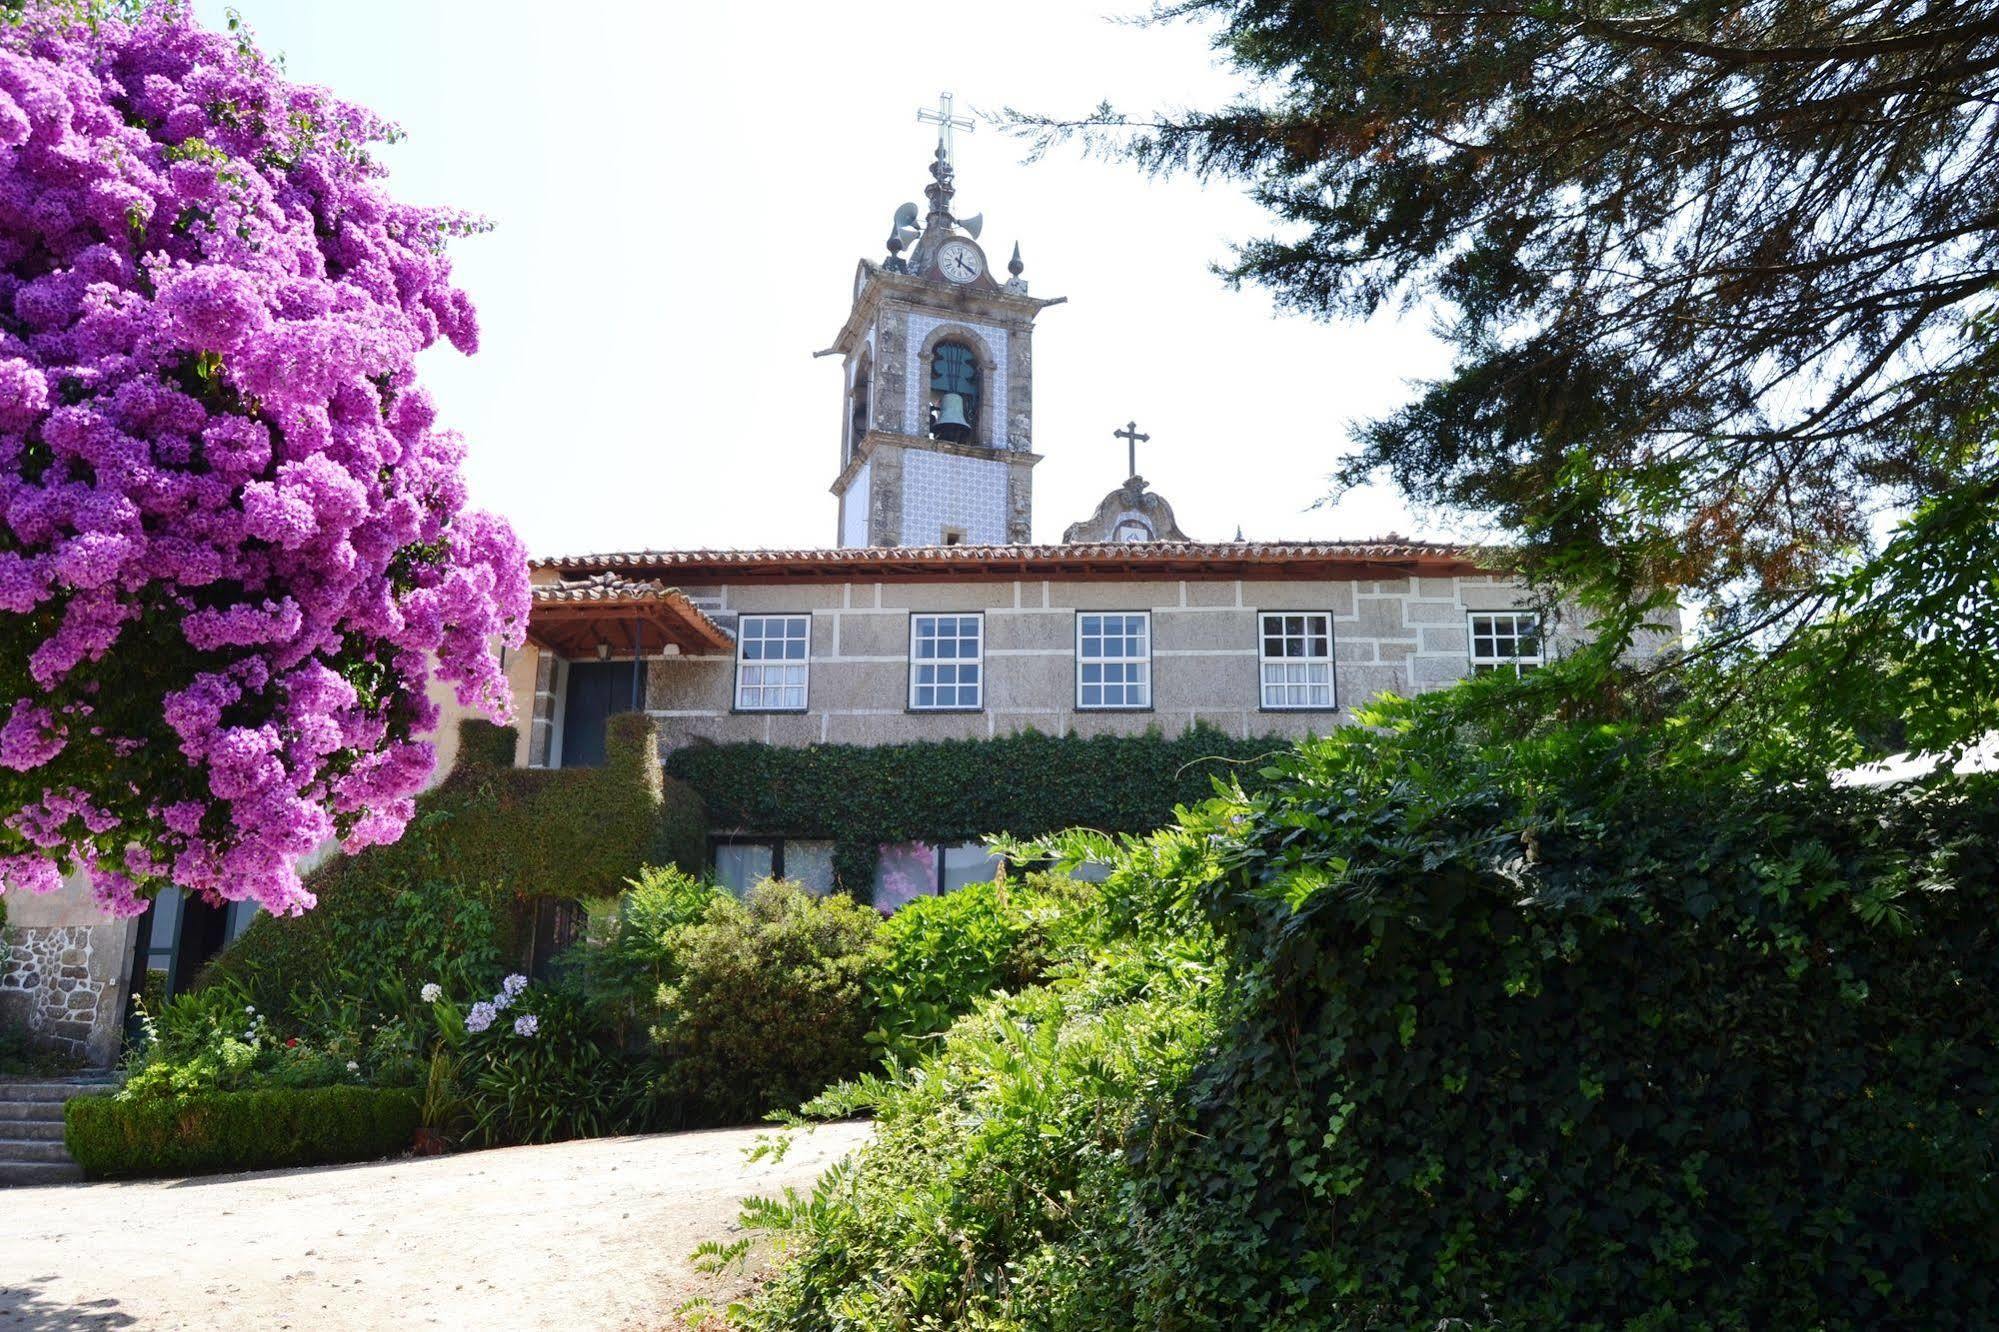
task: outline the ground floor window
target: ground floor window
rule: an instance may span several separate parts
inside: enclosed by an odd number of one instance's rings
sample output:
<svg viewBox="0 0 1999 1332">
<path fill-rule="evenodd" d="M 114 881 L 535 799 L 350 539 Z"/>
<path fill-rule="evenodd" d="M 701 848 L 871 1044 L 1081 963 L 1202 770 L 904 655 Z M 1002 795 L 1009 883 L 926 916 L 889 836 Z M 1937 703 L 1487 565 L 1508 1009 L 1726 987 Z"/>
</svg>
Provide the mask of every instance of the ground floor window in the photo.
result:
<svg viewBox="0 0 1999 1332">
<path fill-rule="evenodd" d="M 874 904 L 886 914 L 919 897 L 941 895 L 972 883 L 991 881 L 996 878 L 1003 862 L 978 842 L 951 844 L 908 843 L 883 845 L 879 849 L 874 886 Z"/>
<path fill-rule="evenodd" d="M 833 843 L 829 840 L 777 838 L 722 838 L 712 842 L 711 855 L 716 881 L 734 894 L 741 896 L 757 883 L 772 877 L 794 880 L 819 896 L 831 891 L 833 884 Z"/>
</svg>

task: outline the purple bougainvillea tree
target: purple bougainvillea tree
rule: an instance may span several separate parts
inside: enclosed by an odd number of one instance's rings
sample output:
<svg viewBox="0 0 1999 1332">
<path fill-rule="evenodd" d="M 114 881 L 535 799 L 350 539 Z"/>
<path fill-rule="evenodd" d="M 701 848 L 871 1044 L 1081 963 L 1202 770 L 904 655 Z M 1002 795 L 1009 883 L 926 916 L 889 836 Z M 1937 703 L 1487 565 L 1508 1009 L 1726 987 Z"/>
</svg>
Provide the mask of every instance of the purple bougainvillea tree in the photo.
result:
<svg viewBox="0 0 1999 1332">
<path fill-rule="evenodd" d="M 474 311 L 452 282 L 443 244 L 473 227 L 463 216 L 393 201 L 369 152 L 393 127 L 319 89 L 293 84 L 241 34 L 202 31 L 178 3 L 113 6 L 81 0 L 9 0 L 0 6 L 0 891 L 52 889 L 68 865 L 82 866 L 107 909 L 134 913 L 162 884 L 289 913 L 311 906 L 296 859 L 332 838 L 350 851 L 399 837 L 432 764 L 433 675 L 498 720 L 510 706 L 492 643 L 520 644 L 528 611 L 524 552 L 504 521 L 466 507 L 459 438 L 441 429 L 413 371 L 416 354 L 441 338 L 467 353 L 477 344 Z"/>
</svg>

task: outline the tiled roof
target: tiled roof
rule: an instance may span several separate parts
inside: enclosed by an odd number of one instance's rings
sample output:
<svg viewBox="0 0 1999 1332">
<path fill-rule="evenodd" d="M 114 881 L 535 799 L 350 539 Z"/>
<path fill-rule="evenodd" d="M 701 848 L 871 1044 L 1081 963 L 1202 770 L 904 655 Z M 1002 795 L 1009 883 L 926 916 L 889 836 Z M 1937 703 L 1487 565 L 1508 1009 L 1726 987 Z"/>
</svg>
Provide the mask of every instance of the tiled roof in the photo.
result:
<svg viewBox="0 0 1999 1332">
<path fill-rule="evenodd" d="M 648 550 L 537 558 L 535 568 L 583 571 L 672 571 L 676 577 L 707 576 L 817 577 L 878 574 L 884 576 L 1089 576 L 1093 571 L 1130 577 L 1203 573 L 1213 576 L 1310 576 L 1313 569 L 1340 570 L 1351 576 L 1371 568 L 1469 573 L 1490 566 L 1494 553 L 1477 547 L 1394 538 L 1357 542 L 1178 542 L 979 545 L 763 549 Z"/>
<path fill-rule="evenodd" d="M 565 616 L 572 623 L 583 623 L 575 618 L 600 608 L 608 614 L 643 607 L 658 626 L 674 640 L 692 646 L 716 647 L 730 643 L 733 637 L 676 588 L 655 579 L 634 578 L 611 572 L 531 586 L 534 611 L 546 614 L 531 614 L 531 633 L 538 629 L 547 632 L 556 616 Z"/>
</svg>

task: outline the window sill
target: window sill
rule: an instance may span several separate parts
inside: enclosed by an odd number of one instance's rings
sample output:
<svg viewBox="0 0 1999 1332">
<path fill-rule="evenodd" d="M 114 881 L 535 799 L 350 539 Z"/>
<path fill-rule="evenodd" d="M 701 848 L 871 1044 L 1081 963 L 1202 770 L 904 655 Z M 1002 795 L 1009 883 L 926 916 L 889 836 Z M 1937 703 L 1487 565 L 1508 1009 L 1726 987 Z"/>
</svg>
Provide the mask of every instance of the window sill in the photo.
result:
<svg viewBox="0 0 1999 1332">
<path fill-rule="evenodd" d="M 732 707 L 729 711 L 731 715 L 752 716 L 795 715 L 805 715 L 810 712 L 810 708 L 750 708 Z"/>
<path fill-rule="evenodd" d="M 1286 714 L 1327 715 L 1340 713 L 1342 709 L 1337 704 L 1330 706 L 1275 706 L 1263 705 L 1257 709 L 1259 713 L 1274 714 Z"/>
<path fill-rule="evenodd" d="M 947 708 L 935 707 L 929 708 L 906 706 L 905 715 L 925 716 L 936 715 L 976 715 L 987 711 L 982 707 L 957 707 Z"/>
</svg>

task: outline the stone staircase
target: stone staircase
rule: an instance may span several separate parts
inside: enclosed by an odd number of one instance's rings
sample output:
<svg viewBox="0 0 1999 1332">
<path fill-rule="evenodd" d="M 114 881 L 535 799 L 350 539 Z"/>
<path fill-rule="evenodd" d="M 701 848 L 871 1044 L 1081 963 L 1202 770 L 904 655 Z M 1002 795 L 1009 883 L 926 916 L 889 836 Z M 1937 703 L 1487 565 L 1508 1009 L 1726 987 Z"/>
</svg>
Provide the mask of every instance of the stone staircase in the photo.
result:
<svg viewBox="0 0 1999 1332">
<path fill-rule="evenodd" d="M 113 1090 L 118 1083 L 108 1074 L 86 1074 L 68 1078 L 28 1079 L 0 1078 L 0 1188 L 75 1182 L 83 1179 L 82 1169 L 73 1162 L 64 1147 L 63 1104 L 73 1096 Z"/>
</svg>

